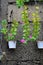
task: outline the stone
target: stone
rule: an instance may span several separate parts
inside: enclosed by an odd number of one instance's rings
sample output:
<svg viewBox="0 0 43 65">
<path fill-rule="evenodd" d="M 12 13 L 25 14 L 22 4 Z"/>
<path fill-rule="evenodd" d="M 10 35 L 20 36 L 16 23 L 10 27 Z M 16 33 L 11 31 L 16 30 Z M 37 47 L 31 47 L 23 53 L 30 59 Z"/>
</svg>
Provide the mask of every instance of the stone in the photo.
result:
<svg viewBox="0 0 43 65">
<path fill-rule="evenodd" d="M 18 63 L 15 61 L 9 61 L 8 60 L 7 65 L 16 65 Z"/>
<path fill-rule="evenodd" d="M 16 0 L 8 0 L 8 2 L 16 2 Z"/>
</svg>

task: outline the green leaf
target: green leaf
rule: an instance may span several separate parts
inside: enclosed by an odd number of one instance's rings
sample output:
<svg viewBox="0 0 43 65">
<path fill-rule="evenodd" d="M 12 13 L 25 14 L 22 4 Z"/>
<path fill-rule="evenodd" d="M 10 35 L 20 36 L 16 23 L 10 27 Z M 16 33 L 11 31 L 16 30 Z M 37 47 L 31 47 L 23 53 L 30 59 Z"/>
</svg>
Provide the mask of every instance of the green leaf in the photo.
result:
<svg viewBox="0 0 43 65">
<path fill-rule="evenodd" d="M 31 0 L 25 0 L 25 2 L 29 2 Z"/>
</svg>

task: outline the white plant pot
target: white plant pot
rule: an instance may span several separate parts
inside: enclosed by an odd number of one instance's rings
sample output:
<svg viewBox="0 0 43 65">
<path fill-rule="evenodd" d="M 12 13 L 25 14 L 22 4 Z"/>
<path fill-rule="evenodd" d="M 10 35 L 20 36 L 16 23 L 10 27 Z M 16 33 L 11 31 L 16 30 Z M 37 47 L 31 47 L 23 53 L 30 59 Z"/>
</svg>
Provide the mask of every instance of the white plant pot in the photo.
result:
<svg viewBox="0 0 43 65">
<path fill-rule="evenodd" d="M 8 43 L 9 49 L 15 49 L 16 47 L 16 41 L 9 41 Z"/>
<path fill-rule="evenodd" d="M 39 49 L 43 49 L 43 41 L 39 41 L 38 40 L 37 45 Z"/>
</svg>

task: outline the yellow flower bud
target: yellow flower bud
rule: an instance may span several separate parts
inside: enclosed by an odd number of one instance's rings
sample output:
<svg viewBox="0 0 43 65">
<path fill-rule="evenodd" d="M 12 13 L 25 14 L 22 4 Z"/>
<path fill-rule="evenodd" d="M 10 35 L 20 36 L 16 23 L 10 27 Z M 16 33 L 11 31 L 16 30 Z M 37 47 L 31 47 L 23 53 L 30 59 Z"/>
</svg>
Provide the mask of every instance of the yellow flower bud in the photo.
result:
<svg viewBox="0 0 43 65">
<path fill-rule="evenodd" d="M 27 13 L 27 10 L 25 10 L 25 13 Z"/>
<path fill-rule="evenodd" d="M 32 13 L 32 16 L 35 16 L 35 13 Z"/>
<path fill-rule="evenodd" d="M 23 7 L 26 9 L 29 7 L 25 6 Z"/>
<path fill-rule="evenodd" d="M 37 11 L 39 8 L 37 5 L 36 7 Z"/>
</svg>

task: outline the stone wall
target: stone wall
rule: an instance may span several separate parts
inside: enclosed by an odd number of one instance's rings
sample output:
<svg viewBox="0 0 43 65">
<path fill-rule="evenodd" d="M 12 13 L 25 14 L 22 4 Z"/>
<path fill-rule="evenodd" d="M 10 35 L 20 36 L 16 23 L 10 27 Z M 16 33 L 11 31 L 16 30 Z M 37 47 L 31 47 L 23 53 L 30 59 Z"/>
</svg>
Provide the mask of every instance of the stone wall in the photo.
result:
<svg viewBox="0 0 43 65">
<path fill-rule="evenodd" d="M 3 64 L 3 61 L 0 65 L 43 65 L 43 49 L 42 51 L 37 48 L 36 42 L 28 42 L 28 45 L 20 44 L 17 43 L 17 47 L 16 50 L 9 50 L 7 46 L 7 44 L 3 39 L 2 44 L 2 48 L 3 52 L 6 52 L 6 59 Z M 9 7 L 8 2 L 14 2 L 16 0 L 1 0 L 1 19 L 8 19 L 8 5 Z M 43 12 L 42 8 L 43 10 L 43 5 L 40 5 L 40 13 L 39 11 L 40 15 L 41 19 L 42 17 L 41 21 L 42 19 L 41 24 L 41 32 L 39 38 L 39 40 L 43 40 L 43 21 L 42 23 L 43 19 Z M 20 35 L 21 33 L 20 28 L 18 32 Z M 31 8 L 34 6 L 33 4 Z M 34 8 L 33 7 L 33 9 L 34 9 Z M 15 9 L 15 11 L 16 11 L 16 10 Z M 41 10 L 42 10 L 42 11 L 41 12 Z"/>
</svg>

